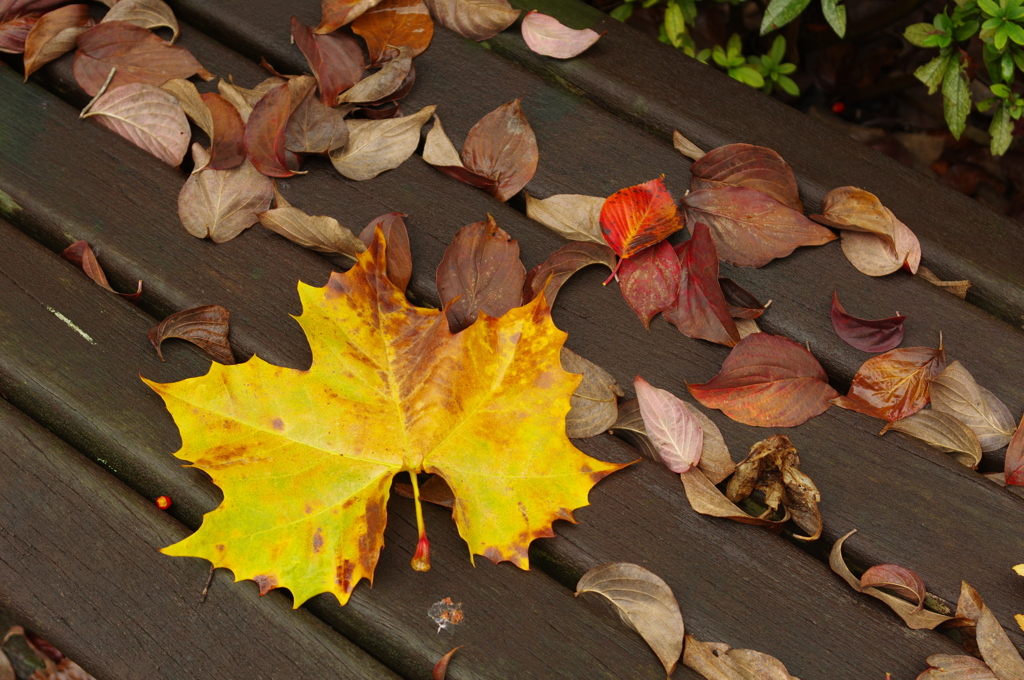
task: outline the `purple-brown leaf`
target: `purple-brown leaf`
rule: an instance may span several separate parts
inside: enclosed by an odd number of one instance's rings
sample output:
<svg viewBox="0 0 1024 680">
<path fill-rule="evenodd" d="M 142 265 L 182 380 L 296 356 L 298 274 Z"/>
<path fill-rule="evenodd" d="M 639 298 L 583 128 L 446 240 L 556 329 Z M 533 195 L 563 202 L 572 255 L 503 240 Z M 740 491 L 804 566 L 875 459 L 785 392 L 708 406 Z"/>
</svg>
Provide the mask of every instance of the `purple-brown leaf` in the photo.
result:
<svg viewBox="0 0 1024 680">
<path fill-rule="evenodd" d="M 229 323 L 229 311 L 220 305 L 206 305 L 172 314 L 150 330 L 147 336 L 162 361 L 164 361 L 161 349 L 162 342 L 169 338 L 178 338 L 189 342 L 197 346 L 218 362 L 229 366 L 235 363 L 228 339 Z"/>
<path fill-rule="evenodd" d="M 678 257 L 681 274 L 677 300 L 674 306 L 665 313 L 665 318 L 676 326 L 685 335 L 733 347 L 740 339 L 739 333 L 728 307 L 719 282 L 719 261 L 709 229 L 703 223 L 696 223 L 691 239 L 676 247 L 675 251 Z"/>
<path fill-rule="evenodd" d="M 633 382 L 646 432 L 655 446 L 659 460 L 673 472 L 682 474 L 698 464 L 703 446 L 703 430 L 699 421 L 680 399 L 668 391 L 654 387 L 638 375 Z"/>
<path fill-rule="evenodd" d="M 397 212 L 390 212 L 373 219 L 369 223 L 359 235 L 360 240 L 368 247 L 372 243 L 376 229 L 380 227 L 384 236 L 386 247 L 386 270 L 388 278 L 404 293 L 412 276 L 412 263 L 410 246 L 407 229 L 404 220 L 405 214 Z"/>
<path fill-rule="evenodd" d="M 15 54 L 20 54 L 24 52 L 27 38 L 33 28 L 40 19 L 39 14 L 27 14 L 29 15 L 18 16 L 0 23 L 0 52 Z"/>
<path fill-rule="evenodd" d="M 499 107 L 479 120 L 469 132 L 464 143 L 461 158 L 463 164 L 470 172 L 496 182 L 493 188 L 488 190 L 500 201 L 507 201 L 528 183 L 536 171 L 539 157 L 535 135 L 521 108 L 521 99 L 516 99 Z"/>
<path fill-rule="evenodd" d="M 365 60 L 358 42 L 350 36 L 342 33 L 332 33 L 325 35 L 315 33 L 293 16 L 291 22 L 291 33 L 295 43 L 303 53 L 319 85 L 321 101 L 326 105 L 333 106 L 337 104 L 338 96 L 361 80 L 365 69 Z"/>
<path fill-rule="evenodd" d="M 681 270 L 679 260 L 671 244 L 664 240 L 628 258 L 620 260 L 618 273 L 620 287 L 623 297 L 640 318 L 645 327 L 649 327 L 650 321 L 657 313 L 673 309 L 679 297 Z"/>
<path fill-rule="evenodd" d="M 214 169 L 228 169 L 236 167 L 246 160 L 245 143 L 245 125 L 237 109 L 218 93 L 204 93 L 199 96 L 211 114 L 212 127 L 211 146 L 210 150 L 211 158 L 207 167 Z"/>
<path fill-rule="evenodd" d="M 752 320 L 760 317 L 767 308 L 768 304 L 762 304 L 749 292 L 733 280 L 729 278 L 719 277 L 719 283 L 729 312 L 733 319 L 743 319 Z"/>
<path fill-rule="evenodd" d="M 885 352 L 896 348 L 904 340 L 904 315 L 897 315 L 886 319 L 872 320 L 857 318 L 847 313 L 839 301 L 836 290 L 834 291 L 831 310 L 831 319 L 833 327 L 838 336 L 854 348 L 867 352 Z"/>
<path fill-rule="evenodd" d="M 895 592 L 899 596 L 915 604 L 919 610 L 923 607 L 924 601 L 927 594 L 926 587 L 920 576 L 913 571 L 899 565 L 891 564 L 884 564 L 871 567 L 862 575 L 860 583 L 862 588 L 875 587 L 888 589 Z"/>
<path fill-rule="evenodd" d="M 616 259 L 614 252 L 606 245 L 588 242 L 571 242 L 550 255 L 546 261 L 530 270 L 527 276 L 524 287 L 524 302 L 528 302 L 534 298 L 543 290 L 548 306 L 552 305 L 563 284 L 580 269 L 595 264 L 602 264 L 614 270 Z"/>
<path fill-rule="evenodd" d="M 759 146 L 737 143 L 719 147 L 707 153 L 691 166 L 691 189 L 695 191 L 723 186 L 741 186 L 760 191 L 795 211 L 802 212 L 803 207 L 799 197 L 798 186 L 792 169 L 775 150 Z"/>
<path fill-rule="evenodd" d="M 296 173 L 289 166 L 286 145 L 286 133 L 288 120 L 301 103 L 315 83 L 314 79 L 307 76 L 296 77 L 269 90 L 253 108 L 245 128 L 245 145 L 248 158 L 259 172 L 272 177 L 289 177 Z"/>
<path fill-rule="evenodd" d="M 56 9 L 43 15 L 27 35 L 24 45 L 25 53 L 24 59 L 25 79 L 44 65 L 75 48 L 78 35 L 94 24 L 90 16 L 88 6 L 84 4 L 75 4 Z"/>
<path fill-rule="evenodd" d="M 110 285 L 107 278 L 94 253 L 86 241 L 80 240 L 67 247 L 62 253 L 62 257 L 82 269 L 84 273 L 98 285 L 107 290 L 134 302 L 138 300 L 142 292 L 142 280 L 139 281 L 137 291 L 133 293 L 120 293 L 114 290 Z"/>
</svg>

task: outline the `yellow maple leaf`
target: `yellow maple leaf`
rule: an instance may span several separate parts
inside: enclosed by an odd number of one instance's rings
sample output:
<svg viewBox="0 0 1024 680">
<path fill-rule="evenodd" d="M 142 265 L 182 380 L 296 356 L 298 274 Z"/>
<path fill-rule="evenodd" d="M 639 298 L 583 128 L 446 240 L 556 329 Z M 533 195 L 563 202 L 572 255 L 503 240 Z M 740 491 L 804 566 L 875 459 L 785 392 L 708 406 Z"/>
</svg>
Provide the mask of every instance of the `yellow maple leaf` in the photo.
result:
<svg viewBox="0 0 1024 680">
<path fill-rule="evenodd" d="M 1015 615 L 1015 620 L 1020 628 L 1024 631 L 1024 615 L 1020 614 Z M 1019 575 L 1024 576 L 1024 564 L 1014 565 L 1013 570 Z"/>
<path fill-rule="evenodd" d="M 575 448 L 565 434 L 565 417 L 580 377 L 562 370 L 558 356 L 566 335 L 555 327 L 543 296 L 498 318 L 483 315 L 467 329 L 453 336 L 443 311 L 412 306 L 386 276 L 384 237 L 378 228 L 374 242 L 347 274 L 334 273 L 324 289 L 298 284 L 304 313 L 297 318 L 311 346 L 313 361 L 309 370 L 276 367 L 256 357 L 232 367 L 214 363 L 207 375 L 170 384 L 146 383 L 161 395 L 178 426 L 184 443 L 176 455 L 208 473 L 223 491 L 225 499 L 192 536 L 163 550 L 168 555 L 200 557 L 234 572 L 236 580 L 254 579 L 263 594 L 277 586 L 291 589 L 295 606 L 322 592 L 333 592 L 343 605 L 361 578 L 371 579 L 382 545 L 391 480 L 400 471 L 436 473 L 445 479 L 455 494 L 453 516 L 471 554 L 528 568 L 527 546 L 534 538 L 551 536 L 554 519 L 572 520 L 572 511 L 586 505 L 591 486 L 623 465 L 598 461 Z"/>
</svg>

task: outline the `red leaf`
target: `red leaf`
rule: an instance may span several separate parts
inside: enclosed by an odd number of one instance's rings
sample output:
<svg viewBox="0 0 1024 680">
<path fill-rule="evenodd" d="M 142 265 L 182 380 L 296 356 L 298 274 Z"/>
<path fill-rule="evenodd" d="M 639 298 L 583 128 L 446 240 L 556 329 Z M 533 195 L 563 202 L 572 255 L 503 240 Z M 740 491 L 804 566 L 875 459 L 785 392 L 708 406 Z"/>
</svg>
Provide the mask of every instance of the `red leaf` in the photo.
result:
<svg viewBox="0 0 1024 680">
<path fill-rule="evenodd" d="M 75 55 L 73 69 L 76 81 L 91 96 L 95 96 L 106 80 L 112 68 L 116 66 L 117 70 L 109 89 L 132 83 L 146 83 L 157 87 L 174 78 L 187 78 L 206 71 L 188 50 L 165 42 L 151 31 L 123 21 L 102 22 L 81 34 L 77 38 L 78 50 Z"/>
<path fill-rule="evenodd" d="M 698 222 L 690 239 L 676 247 L 681 273 L 678 297 L 675 306 L 664 315 L 687 337 L 698 338 L 732 347 L 740 341 L 740 335 L 727 304 L 718 279 L 719 263 L 713 240 L 707 226 Z"/>
<path fill-rule="evenodd" d="M 286 147 L 286 131 L 288 119 L 314 85 L 313 78 L 305 76 L 292 79 L 269 90 L 254 107 L 245 128 L 245 142 L 246 152 L 253 165 L 263 174 L 274 177 L 288 177 L 295 174 L 289 165 Z"/>
<path fill-rule="evenodd" d="M 619 261 L 619 284 L 623 297 L 640 318 L 645 327 L 649 327 L 650 320 L 658 313 L 672 309 L 675 305 L 679 295 L 681 272 L 679 261 L 671 245 L 666 241 L 662 241 L 653 247 L 647 248 L 634 257 Z"/>
<path fill-rule="evenodd" d="M 150 330 L 147 335 L 162 362 L 164 359 L 161 349 L 162 342 L 169 338 L 177 338 L 185 340 L 199 347 L 219 363 L 230 365 L 235 363 L 228 339 L 229 323 L 229 311 L 220 305 L 206 305 L 172 314 Z"/>
<path fill-rule="evenodd" d="M 669 235 L 682 228 L 683 224 L 674 200 L 665 185 L 663 177 L 620 190 L 607 199 L 602 207 L 600 217 L 601 229 L 606 241 L 620 257 L 626 258 L 665 239 Z"/>
<path fill-rule="evenodd" d="M 316 34 L 328 34 L 349 23 L 380 2 L 380 0 L 322 0 L 321 4 L 322 10 L 322 20 L 316 30 Z"/>
<path fill-rule="evenodd" d="M 724 261 L 741 266 L 761 267 L 776 258 L 787 256 L 800 246 L 822 245 L 837 238 L 830 230 L 817 224 L 766 194 L 746 187 L 725 186 L 690 192 L 683 200 L 687 224 L 691 231 L 697 222 L 705 222 L 711 229 L 719 257 Z"/>
<path fill-rule="evenodd" d="M 25 52 L 25 44 L 27 37 L 40 18 L 38 14 L 30 14 L 11 19 L 0 24 L 0 52 L 19 54 Z"/>
<path fill-rule="evenodd" d="M 919 575 L 913 571 L 899 565 L 891 564 L 883 564 L 874 566 L 865 571 L 861 578 L 860 584 L 862 588 L 875 587 L 887 588 L 895 592 L 898 596 L 915 603 L 919 610 L 923 607 L 924 601 L 927 594 L 925 584 Z"/>
<path fill-rule="evenodd" d="M 1008 445 L 1004 465 L 1005 484 L 1012 485 L 1024 486 L 1024 416 L 1022 419 Z"/>
<path fill-rule="evenodd" d="M 829 409 L 829 400 L 837 395 L 827 381 L 827 376 L 818 362 L 806 348 L 786 338 L 765 333 L 757 333 L 748 336 L 738 343 L 724 362 L 721 370 L 709 383 L 688 385 L 691 393 L 702 405 L 721 410 L 732 419 L 745 424 L 766 427 L 790 427 L 799 425 Z"/>
<path fill-rule="evenodd" d="M 930 400 L 929 383 L 946 366 L 946 354 L 940 343 L 940 348 L 916 347 L 895 349 L 867 360 L 860 368 L 854 378 L 848 395 L 835 398 L 831 401 L 838 406 L 892 422 L 920 411 Z"/>
<path fill-rule="evenodd" d="M 854 348 L 868 352 L 885 352 L 896 348 L 904 339 L 904 322 L 906 317 L 901 315 L 879 320 L 869 320 L 857 318 L 848 314 L 838 300 L 837 294 L 834 290 L 831 312 L 831 319 L 833 327 L 838 336 Z"/>
<path fill-rule="evenodd" d="M 730 278 L 720 277 L 719 283 L 731 316 L 735 319 L 758 319 L 767 308 L 767 304 L 763 305 L 749 292 Z"/>
<path fill-rule="evenodd" d="M 139 281 L 137 291 L 133 293 L 119 293 L 111 287 L 104 272 L 91 248 L 86 241 L 82 240 L 74 243 L 66 248 L 62 253 L 62 257 L 82 269 L 84 273 L 98 285 L 110 292 L 117 294 L 132 302 L 136 302 L 142 294 L 142 280 Z"/>
<path fill-rule="evenodd" d="M 246 158 L 245 145 L 245 125 L 237 109 L 219 94 L 213 93 L 204 93 L 200 96 L 210 113 L 213 124 L 213 133 L 210 150 L 211 159 L 207 167 L 214 169 L 229 169 L 239 166 Z"/>
<path fill-rule="evenodd" d="M 291 33 L 295 43 L 303 53 L 319 85 L 321 101 L 331 107 L 337 105 L 338 96 L 362 79 L 365 69 L 365 60 L 358 42 L 352 37 L 342 33 L 331 33 L 327 35 L 315 34 L 297 19 L 292 16 L 291 23 Z"/>
<path fill-rule="evenodd" d="M 761 191 L 793 210 L 802 212 L 803 208 L 798 192 L 798 188 L 792 168 L 773 149 L 747 144 L 731 144 L 716 148 L 706 154 L 691 166 L 691 189 L 695 191 L 722 186 L 741 186 Z"/>
<path fill-rule="evenodd" d="M 538 161 L 538 151 L 535 135 L 521 108 L 521 99 L 516 99 L 499 107 L 479 120 L 468 133 L 462 150 L 461 159 L 467 170 L 496 183 L 490 192 L 501 201 L 506 201 L 526 185 L 536 172 Z"/>
<path fill-rule="evenodd" d="M 529 302 L 543 290 L 547 304 L 551 306 L 564 283 L 579 270 L 592 264 L 602 264 L 613 270 L 615 266 L 616 256 L 606 245 L 590 242 L 571 242 L 551 254 L 547 260 L 529 271 L 524 286 L 524 302 Z"/>
<path fill-rule="evenodd" d="M 390 212 L 373 219 L 369 223 L 359 235 L 360 240 L 369 247 L 373 240 L 376 228 L 380 228 L 384 236 L 386 247 L 386 270 L 388 278 L 404 293 L 411 278 L 412 270 L 412 264 L 410 246 L 407 229 L 403 219 L 407 215 L 397 212 Z"/>
</svg>

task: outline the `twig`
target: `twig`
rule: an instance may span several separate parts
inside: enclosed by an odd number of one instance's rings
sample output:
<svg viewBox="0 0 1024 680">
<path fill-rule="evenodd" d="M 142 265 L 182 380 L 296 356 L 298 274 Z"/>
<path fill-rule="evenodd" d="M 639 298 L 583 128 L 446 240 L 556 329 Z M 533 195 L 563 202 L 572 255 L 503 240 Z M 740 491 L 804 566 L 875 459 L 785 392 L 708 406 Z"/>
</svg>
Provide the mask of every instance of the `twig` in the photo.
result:
<svg viewBox="0 0 1024 680">
<path fill-rule="evenodd" d="M 214 573 L 215 568 L 212 564 L 210 570 L 207 580 L 201 593 L 201 598 L 200 602 L 204 603 L 207 597 Z"/>
<path fill-rule="evenodd" d="M 88 103 L 83 109 L 80 114 L 80 119 L 87 117 L 89 112 L 94 104 L 106 91 L 110 84 L 116 72 L 117 68 L 115 65 L 111 70 L 103 85 L 97 93 Z"/>
</svg>

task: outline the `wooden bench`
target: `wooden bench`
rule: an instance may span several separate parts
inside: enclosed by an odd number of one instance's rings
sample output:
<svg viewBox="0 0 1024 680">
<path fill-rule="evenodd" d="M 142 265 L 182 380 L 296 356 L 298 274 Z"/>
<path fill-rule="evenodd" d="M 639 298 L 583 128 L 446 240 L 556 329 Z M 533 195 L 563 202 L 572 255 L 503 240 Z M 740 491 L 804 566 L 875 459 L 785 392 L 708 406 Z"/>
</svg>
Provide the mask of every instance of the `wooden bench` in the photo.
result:
<svg viewBox="0 0 1024 680">
<path fill-rule="evenodd" d="M 189 237 L 178 221 L 175 202 L 184 176 L 76 113 L 85 102 L 65 56 L 22 85 L 19 73 L 0 65 L 0 388 L 9 402 L 0 411 L 0 605 L 99 677 L 265 677 L 428 678 L 434 662 L 454 645 L 466 645 L 449 668 L 449 678 L 656 678 L 663 674 L 652 652 L 607 609 L 571 594 L 579 574 L 602 562 L 635 561 L 663 577 L 674 590 L 693 635 L 772 653 L 803 679 L 915 678 L 930 653 L 954 653 L 958 646 L 937 631 L 910 631 L 880 603 L 854 593 L 827 569 L 827 547 L 852 527 L 860 530 L 845 552 L 853 565 L 895 562 L 919 571 L 934 594 L 955 604 L 961 578 L 977 586 L 1017 644 L 1024 640 L 1012 617 L 1021 610 L 1024 586 L 1009 568 L 1024 556 L 1024 500 L 916 441 L 895 433 L 879 439 L 877 421 L 836 408 L 790 432 L 808 472 L 822 490 L 825 536 L 814 545 L 692 513 L 676 476 L 647 460 L 601 482 L 575 524 L 558 523 L 557 537 L 532 544 L 530 573 L 480 560 L 474 570 L 446 510 L 426 507 L 436 566 L 424 575 L 408 569 L 416 532 L 411 501 L 395 498 L 373 589 L 362 583 L 346 607 L 323 595 L 292 613 L 288 595 L 277 591 L 259 600 L 254 582 L 237 583 L 218 571 L 206 603 L 198 602 L 208 567 L 204 561 L 159 556 L 154 550 L 195 529 L 221 496 L 204 475 L 179 466 L 177 431 L 161 402 L 136 376 L 168 381 L 204 373 L 208 360 L 190 347 L 169 342 L 162 365 L 145 340 L 145 331 L 170 312 L 218 303 L 232 311 L 232 343 L 240 360 L 256 353 L 275 364 L 307 367 L 310 352 L 291 315 L 300 311 L 294 282 L 322 285 L 339 265 L 258 227 L 221 246 Z M 866 316 L 909 315 L 906 345 L 933 344 L 942 330 L 948 350 L 1017 414 L 1024 408 L 1024 386 L 1017 377 L 1024 340 L 1017 323 L 1024 306 L 1019 229 L 981 206 L 614 22 L 606 21 L 609 34 L 579 59 L 556 63 L 526 51 L 515 28 L 477 45 L 438 26 L 431 49 L 417 59 L 418 83 L 403 104 L 409 111 L 434 103 L 457 143 L 480 116 L 520 94 L 540 145 L 541 167 L 526 189 L 538 198 L 561 192 L 601 195 L 663 174 L 677 197 L 689 186 L 688 161 L 670 147 L 673 127 L 704 147 L 744 140 L 777 148 L 796 168 L 809 212 L 832 186 L 854 183 L 877 193 L 921 237 L 925 263 L 942 275 L 972 278 L 972 298 L 966 303 L 904 273 L 871 280 L 848 265 L 837 244 L 804 250 L 759 270 L 729 268 L 729 275 L 772 305 L 761 327 L 809 344 L 842 391 L 865 357 L 835 338 L 827 315 L 830 293 L 837 286 L 848 308 Z M 529 268 L 565 242 L 525 216 L 519 197 L 505 204 L 441 174 L 417 157 L 369 182 L 348 182 L 318 158 L 308 161 L 309 174 L 278 183 L 288 200 L 313 214 L 329 214 L 355 229 L 387 210 L 407 213 L 414 260 L 411 294 L 425 304 L 437 304 L 433 272 L 455 230 L 490 213 L 519 243 Z M 606 368 L 627 387 L 637 374 L 677 394 L 716 373 L 728 349 L 686 338 L 658 319 L 647 335 L 613 286 L 603 288 L 597 271 L 585 271 L 565 286 L 553 311 L 571 349 Z M 319 20 L 319 1 L 175 0 L 184 45 L 210 70 L 250 86 L 262 78 L 260 56 L 289 73 L 305 70 L 302 56 L 289 42 L 288 19 Z M 79 238 L 92 243 L 116 288 L 146 282 L 138 307 L 102 291 L 55 254 Z M 771 431 L 743 426 L 711 412 L 736 457 Z M 463 603 L 467 623 L 440 634 L 425 612 L 444 596 Z M 576 443 L 603 460 L 632 460 L 636 453 L 609 434 Z M 548 11 L 577 26 L 600 21 L 586 5 L 562 1 Z M 150 502 L 163 493 L 175 499 L 168 517 Z M 1001 454 L 986 456 L 987 469 L 999 468 Z M 673 677 L 698 677 L 682 668 Z"/>
</svg>

